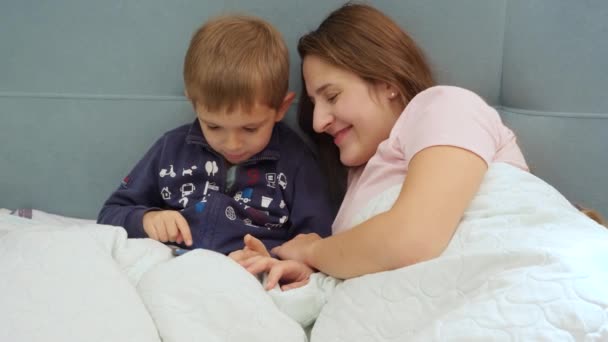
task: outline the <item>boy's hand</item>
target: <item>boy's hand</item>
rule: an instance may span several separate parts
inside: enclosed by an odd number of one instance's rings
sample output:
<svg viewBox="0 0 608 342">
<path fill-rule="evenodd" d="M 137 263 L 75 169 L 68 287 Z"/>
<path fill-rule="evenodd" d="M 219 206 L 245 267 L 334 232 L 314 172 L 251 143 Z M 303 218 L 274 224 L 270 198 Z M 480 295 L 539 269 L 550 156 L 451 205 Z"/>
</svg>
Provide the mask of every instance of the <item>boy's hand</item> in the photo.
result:
<svg viewBox="0 0 608 342">
<path fill-rule="evenodd" d="M 292 260 L 280 260 L 267 256 L 260 256 L 258 255 L 240 263 L 249 273 L 256 275 L 262 272 L 268 272 L 267 281 L 265 287 L 266 290 L 270 290 L 280 283 L 282 290 L 288 290 L 297 288 L 307 284 L 310 276 L 314 271 L 307 265 L 301 262 Z"/>
<path fill-rule="evenodd" d="M 314 272 L 310 267 L 303 263 L 290 260 L 283 261 L 272 257 L 264 245 L 259 239 L 247 234 L 244 238 L 245 247 L 241 250 L 230 253 L 229 257 L 236 261 L 251 273 L 256 275 L 262 272 L 269 272 L 265 289 L 270 290 L 280 282 L 282 283 L 281 290 L 287 290 L 297 288 L 305 285 L 308 283 L 310 275 Z"/>
<path fill-rule="evenodd" d="M 247 261 L 248 259 L 259 256 L 266 257 L 270 257 L 270 255 L 263 243 L 258 239 L 249 234 L 244 237 L 244 242 L 245 246 L 243 249 L 232 252 L 228 255 L 233 260 L 242 265 L 242 263 Z"/>
<path fill-rule="evenodd" d="M 184 242 L 188 246 L 192 246 L 192 235 L 188 224 L 184 217 L 179 212 L 171 210 L 166 210 L 162 211 L 150 211 L 145 213 L 143 217 L 143 225 L 145 233 L 152 239 L 163 242 L 173 242 L 180 243 Z"/>
<path fill-rule="evenodd" d="M 270 290 L 274 288 L 278 284 L 283 284 L 279 287 L 284 291 L 301 287 L 309 283 L 310 275 L 315 271 L 306 264 L 292 260 L 281 260 L 273 259 L 274 261 L 270 268 L 265 289 Z"/>
</svg>

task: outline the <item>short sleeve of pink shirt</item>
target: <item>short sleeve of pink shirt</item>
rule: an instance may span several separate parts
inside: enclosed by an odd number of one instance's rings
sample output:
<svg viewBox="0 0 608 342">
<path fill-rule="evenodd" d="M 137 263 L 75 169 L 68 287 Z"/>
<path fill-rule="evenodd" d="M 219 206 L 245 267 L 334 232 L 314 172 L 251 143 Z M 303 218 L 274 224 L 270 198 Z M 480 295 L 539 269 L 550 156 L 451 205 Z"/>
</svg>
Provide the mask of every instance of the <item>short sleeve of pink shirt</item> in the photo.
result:
<svg viewBox="0 0 608 342">
<path fill-rule="evenodd" d="M 494 162 L 505 162 L 526 170 L 528 169 L 513 132 L 503 124 L 497 111 L 476 94 L 463 88 L 448 86 L 436 86 L 423 91 L 413 98 L 397 120 L 387 140 L 381 143 L 376 153 L 368 162 L 363 169 L 352 171 L 347 192 L 333 227 L 334 233 L 350 229 L 350 218 L 365 208 L 368 202 L 394 186 L 402 184 L 405 179 L 410 161 L 419 152 L 431 146 L 453 146 L 462 148 L 472 152 L 481 157 L 488 165 Z"/>
<path fill-rule="evenodd" d="M 395 138 L 404 155 L 405 159 L 409 161 L 417 153 L 426 148 L 433 146 L 445 145 L 459 147 L 470 151 L 481 157 L 488 165 L 495 161 L 497 156 L 505 153 L 513 156 L 509 160 L 505 160 L 523 168 L 527 168 L 519 148 L 515 142 L 515 136 L 502 122 L 500 117 L 496 110 L 488 105 L 476 94 L 465 89 L 456 87 L 439 86 L 431 88 L 415 97 L 398 120 L 391 133 Z"/>
</svg>

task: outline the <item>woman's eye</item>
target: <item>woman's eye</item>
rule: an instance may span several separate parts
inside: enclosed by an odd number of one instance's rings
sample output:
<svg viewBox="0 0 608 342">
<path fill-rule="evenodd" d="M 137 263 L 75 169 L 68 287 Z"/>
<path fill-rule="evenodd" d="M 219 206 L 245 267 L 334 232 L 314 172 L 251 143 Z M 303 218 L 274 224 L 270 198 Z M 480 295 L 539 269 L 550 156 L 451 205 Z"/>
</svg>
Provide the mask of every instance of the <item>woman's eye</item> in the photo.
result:
<svg viewBox="0 0 608 342">
<path fill-rule="evenodd" d="M 336 102 L 338 95 L 339 94 L 334 94 L 336 95 L 332 95 L 327 98 L 327 101 L 332 104 Z"/>
</svg>

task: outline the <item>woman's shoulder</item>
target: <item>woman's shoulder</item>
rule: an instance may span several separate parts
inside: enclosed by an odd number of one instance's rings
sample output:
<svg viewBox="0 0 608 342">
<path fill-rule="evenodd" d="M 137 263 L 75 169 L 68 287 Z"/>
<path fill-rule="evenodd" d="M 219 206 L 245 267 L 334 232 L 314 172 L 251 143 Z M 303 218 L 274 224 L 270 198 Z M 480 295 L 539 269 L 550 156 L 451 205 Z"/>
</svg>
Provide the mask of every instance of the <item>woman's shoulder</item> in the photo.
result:
<svg viewBox="0 0 608 342">
<path fill-rule="evenodd" d="M 473 91 L 463 88 L 455 86 L 438 85 L 427 89 L 419 93 L 409 102 L 398 120 L 398 126 L 414 124 L 423 119 L 428 120 L 446 120 L 450 121 L 455 120 L 461 120 L 468 116 L 479 116 L 485 120 L 496 121 L 500 121 L 499 116 L 495 109 L 487 104 L 485 100 Z"/>
<path fill-rule="evenodd" d="M 398 143 L 405 156 L 413 157 L 416 153 L 427 147 L 441 145 L 455 146 L 472 151 L 481 156 L 487 161 L 491 161 L 502 142 L 508 140 L 500 116 L 496 110 L 485 102 L 480 96 L 469 90 L 453 86 L 437 86 L 427 89 L 415 96 L 409 103 L 393 128 L 391 135 Z"/>
<path fill-rule="evenodd" d="M 479 95 L 472 91 L 458 86 L 438 85 L 426 89 L 415 96 L 410 102 L 406 108 L 406 111 L 410 107 L 426 107 L 436 105 L 461 105 L 465 104 L 474 105 L 489 106 Z"/>
</svg>

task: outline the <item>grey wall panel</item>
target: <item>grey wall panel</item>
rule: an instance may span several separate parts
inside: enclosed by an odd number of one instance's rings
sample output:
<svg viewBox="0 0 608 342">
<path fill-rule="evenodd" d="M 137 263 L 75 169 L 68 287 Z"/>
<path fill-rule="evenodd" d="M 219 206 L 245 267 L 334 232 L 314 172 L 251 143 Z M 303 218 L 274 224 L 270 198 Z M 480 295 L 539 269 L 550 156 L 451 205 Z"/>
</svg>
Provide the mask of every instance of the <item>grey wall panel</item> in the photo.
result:
<svg viewBox="0 0 608 342">
<path fill-rule="evenodd" d="M 110 0 L 101 2 L 90 0 L 5 0 L 0 2 L 0 195 L 0 208 L 31 207 L 71 216 L 94 217 L 102 202 L 155 139 L 163 132 L 193 119 L 191 108 L 182 95 L 181 64 L 190 35 L 206 19 L 213 15 L 233 11 L 256 14 L 275 24 L 283 34 L 291 51 L 291 88 L 299 92 L 299 61 L 295 48 L 298 36 L 316 27 L 329 12 L 344 2 L 340 0 L 317 1 L 289 0 L 214 1 L 208 0 Z M 472 89 L 492 104 L 525 109 L 503 112 L 504 119 L 516 130 L 533 170 L 575 201 L 599 208 L 608 216 L 606 183 L 601 177 L 606 169 L 608 146 L 606 120 L 575 113 L 608 113 L 608 57 L 608 2 L 603 0 L 497 0 L 493 1 L 475 0 L 375 0 L 370 2 L 397 20 L 419 43 L 429 58 L 439 81 Z M 563 111 L 578 118 L 548 117 Z M 293 107 L 286 121 L 294 125 Z"/>
<path fill-rule="evenodd" d="M 501 108 L 500 112 L 506 124 L 514 130 L 518 136 L 520 145 L 532 172 L 555 187 L 571 201 L 583 205 L 599 210 L 603 215 L 608 216 L 608 182 L 607 178 L 608 170 L 608 116 L 593 114 L 544 113 Z"/>
<path fill-rule="evenodd" d="M 203 21 L 213 15 L 234 11 L 254 14 L 269 20 L 282 31 L 292 52 L 292 88 L 299 89 L 299 61 L 295 49 L 298 36 L 314 28 L 332 9 L 337 8 L 344 1 L 282 1 L 278 0 L 232 1 L 202 1 L 186 0 L 166 2 L 161 0 L 135 1 L 113 0 L 109 1 L 79 0 L 5 0 L 0 5 L 0 40 L 2 47 L 0 54 L 0 92 L 98 94 L 181 95 L 183 91 L 181 80 L 182 61 L 191 34 Z M 370 1 L 375 5 L 390 14 L 416 38 L 427 52 L 442 82 L 469 87 L 479 92 L 491 102 L 497 103 L 499 89 L 505 0 L 496 1 L 464 0 L 457 2 L 434 0 L 430 1 Z"/>
<path fill-rule="evenodd" d="M 578 1 L 564 0 L 510 0 L 508 7 L 507 26 L 505 38 L 502 95 L 502 104 L 511 107 L 542 111 L 597 113 L 608 113 L 608 39 L 608 0 L 582 0 Z"/>
<path fill-rule="evenodd" d="M 65 215 L 90 218 L 95 217 L 103 202 L 116 187 L 134 164 L 160 135 L 170 127 L 193 120 L 189 103 L 181 100 L 118 100 L 27 98 L 0 98 L 1 146 L 0 165 L 0 207 L 11 208 L 34 208 Z"/>
</svg>

